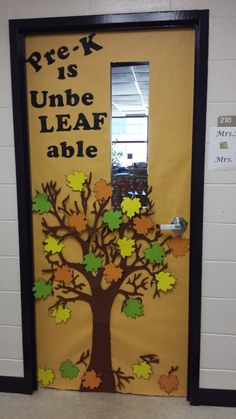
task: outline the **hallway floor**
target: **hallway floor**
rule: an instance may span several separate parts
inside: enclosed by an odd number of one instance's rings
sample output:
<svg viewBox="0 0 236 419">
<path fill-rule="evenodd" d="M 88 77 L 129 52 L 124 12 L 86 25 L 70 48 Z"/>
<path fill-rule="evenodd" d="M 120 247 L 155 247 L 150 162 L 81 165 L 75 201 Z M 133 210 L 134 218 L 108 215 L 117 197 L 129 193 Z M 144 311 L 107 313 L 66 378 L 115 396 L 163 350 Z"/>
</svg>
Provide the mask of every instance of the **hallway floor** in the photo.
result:
<svg viewBox="0 0 236 419">
<path fill-rule="evenodd" d="M 203 406 L 197 407 L 189 405 L 184 398 L 155 397 L 112 394 L 83 394 L 75 392 L 44 389 L 40 389 L 31 396 L 15 394 L 0 393 L 0 419 L 96 419 L 183 419 L 236 419 L 236 408 L 207 407 Z"/>
</svg>

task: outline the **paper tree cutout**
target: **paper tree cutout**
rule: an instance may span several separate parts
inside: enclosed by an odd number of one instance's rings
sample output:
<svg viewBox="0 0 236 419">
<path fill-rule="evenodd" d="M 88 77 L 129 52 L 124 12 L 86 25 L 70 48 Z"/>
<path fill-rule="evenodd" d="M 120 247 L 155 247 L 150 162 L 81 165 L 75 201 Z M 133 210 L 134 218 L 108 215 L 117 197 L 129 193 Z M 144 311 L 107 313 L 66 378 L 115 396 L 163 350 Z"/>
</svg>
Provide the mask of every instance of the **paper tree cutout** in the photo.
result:
<svg viewBox="0 0 236 419">
<path fill-rule="evenodd" d="M 81 378 L 80 390 L 114 392 L 123 388 L 132 380 L 139 379 L 148 380 L 153 372 L 152 364 L 160 362 L 155 355 L 150 354 L 141 356 L 138 362 L 132 366 L 132 376 L 125 373 L 121 366 L 115 370 L 112 365 L 110 319 L 114 302 L 119 302 L 124 321 L 135 322 L 145 315 L 145 292 L 153 289 L 153 298 L 159 297 L 174 287 L 176 280 L 168 270 L 167 260 L 172 251 L 176 253 L 176 244 L 168 237 L 163 237 L 158 225 L 154 224 L 151 218 L 154 214 L 154 203 L 151 199 L 152 187 L 148 191 L 146 208 L 142 208 L 138 198 L 125 197 L 121 204 L 121 209 L 111 208 L 111 185 L 102 179 L 98 180 L 92 189 L 92 176 L 79 171 L 74 171 L 66 176 L 66 182 L 69 192 L 68 196 L 62 196 L 61 188 L 53 180 L 42 185 L 42 190 L 36 192 L 32 208 L 36 215 L 41 217 L 42 231 L 45 237 L 41 246 L 49 266 L 43 273 L 46 279 L 36 279 L 33 292 L 41 305 L 46 298 L 51 300 L 49 311 L 52 320 L 60 327 L 65 327 L 72 317 L 74 309 L 82 302 L 89 304 L 93 318 L 93 335 L 91 349 L 86 355 L 88 364 L 83 361 L 83 353 L 80 361 L 76 362 L 70 359 L 63 360 L 58 367 L 61 377 L 70 380 L 79 378 L 79 362 L 85 363 L 86 369 Z M 70 240 L 74 241 L 80 246 L 81 252 L 68 257 L 68 249 L 65 253 L 65 239 L 67 248 Z M 49 384 L 54 379 L 52 374 L 44 379 L 41 372 L 41 382 Z M 186 242 L 181 241 L 182 254 L 186 254 Z"/>
</svg>

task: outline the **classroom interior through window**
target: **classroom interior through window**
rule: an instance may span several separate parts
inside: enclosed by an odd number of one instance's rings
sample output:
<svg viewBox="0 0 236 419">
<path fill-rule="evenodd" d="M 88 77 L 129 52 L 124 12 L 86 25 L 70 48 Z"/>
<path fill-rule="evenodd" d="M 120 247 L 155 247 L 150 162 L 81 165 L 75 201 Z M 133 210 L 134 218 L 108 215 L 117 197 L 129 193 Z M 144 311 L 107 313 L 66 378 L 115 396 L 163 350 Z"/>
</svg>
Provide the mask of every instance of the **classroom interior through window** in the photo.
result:
<svg viewBox="0 0 236 419">
<path fill-rule="evenodd" d="M 113 190 L 112 203 L 113 207 L 119 207 L 123 197 L 127 196 L 132 198 L 137 197 L 139 198 L 143 207 L 147 206 L 148 178 L 148 134 L 149 102 L 149 63 L 145 62 L 130 62 L 128 63 L 112 63 L 111 68 L 111 98 L 112 104 L 111 139 L 111 178 Z"/>
</svg>

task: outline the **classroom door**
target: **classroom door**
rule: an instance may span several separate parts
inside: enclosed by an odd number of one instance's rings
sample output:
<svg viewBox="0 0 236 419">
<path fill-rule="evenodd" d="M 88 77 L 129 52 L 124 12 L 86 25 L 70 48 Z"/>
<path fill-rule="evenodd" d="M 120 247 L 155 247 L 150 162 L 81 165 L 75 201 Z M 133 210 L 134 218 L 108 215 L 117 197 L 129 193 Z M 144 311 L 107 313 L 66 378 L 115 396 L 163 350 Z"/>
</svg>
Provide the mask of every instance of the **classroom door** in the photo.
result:
<svg viewBox="0 0 236 419">
<path fill-rule="evenodd" d="M 189 262 L 190 201 L 195 37 L 194 28 L 99 32 L 95 33 L 37 34 L 26 36 L 26 61 L 29 143 L 30 153 L 35 281 L 33 290 L 36 300 L 38 379 L 41 386 L 65 389 L 143 394 L 185 396 L 187 389 Z M 126 159 L 112 164 L 111 148 L 112 108 L 112 75 L 115 69 L 117 86 L 115 96 L 119 96 L 119 83 L 131 83 L 131 79 L 122 79 L 122 69 L 132 67 L 132 77 L 136 77 L 136 91 L 130 90 L 130 95 L 138 96 L 140 89 L 147 112 L 147 150 L 138 161 L 134 161 L 135 150 L 139 148 L 138 139 L 130 141 L 129 150 L 117 151 L 115 158 Z M 161 229 L 160 225 L 170 223 L 178 215 L 187 221 L 188 227 L 184 233 Z M 119 197 L 115 200 L 113 195 L 119 186 L 116 178 L 124 179 L 129 177 L 126 189 L 120 186 Z M 143 64 L 148 66 L 148 88 L 147 78 L 142 82 Z M 141 170 L 145 185 L 136 182 Z M 140 116 L 139 109 L 135 109 L 136 116 Z M 134 126 L 130 136 L 134 135 Z"/>
</svg>

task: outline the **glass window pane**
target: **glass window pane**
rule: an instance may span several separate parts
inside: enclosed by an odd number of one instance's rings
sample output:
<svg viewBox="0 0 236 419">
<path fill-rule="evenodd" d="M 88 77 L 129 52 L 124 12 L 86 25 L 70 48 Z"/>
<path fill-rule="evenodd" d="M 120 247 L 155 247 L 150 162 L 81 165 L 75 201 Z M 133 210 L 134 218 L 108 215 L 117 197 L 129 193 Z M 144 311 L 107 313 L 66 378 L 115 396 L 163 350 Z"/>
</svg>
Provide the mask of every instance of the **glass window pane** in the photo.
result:
<svg viewBox="0 0 236 419">
<path fill-rule="evenodd" d="M 112 202 L 114 207 L 119 207 L 124 196 L 135 197 L 139 197 L 143 206 L 147 205 L 147 191 L 148 185 L 147 181 L 148 163 L 148 122 L 149 90 L 149 63 L 116 63 L 111 65 L 112 111 L 111 132 L 112 152 L 112 171 L 111 176 L 112 180 L 113 192 Z"/>
</svg>

